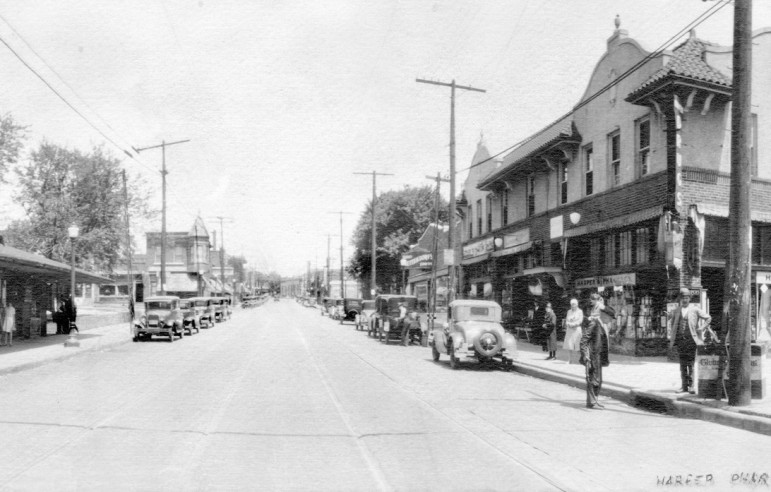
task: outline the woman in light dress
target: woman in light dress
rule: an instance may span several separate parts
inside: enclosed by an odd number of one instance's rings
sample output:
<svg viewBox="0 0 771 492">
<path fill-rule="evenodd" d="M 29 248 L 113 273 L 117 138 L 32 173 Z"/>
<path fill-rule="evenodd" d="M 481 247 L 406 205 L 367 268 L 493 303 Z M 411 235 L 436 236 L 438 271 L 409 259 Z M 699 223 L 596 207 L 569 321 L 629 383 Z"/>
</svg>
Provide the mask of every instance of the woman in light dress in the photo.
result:
<svg viewBox="0 0 771 492">
<path fill-rule="evenodd" d="M 569 351 L 568 364 L 574 363 L 574 355 L 579 349 L 580 342 L 582 335 L 582 330 L 581 328 L 584 316 L 582 311 L 578 308 L 578 300 L 574 298 L 570 300 L 570 308 L 567 312 L 565 320 L 566 330 L 563 345 L 563 349 Z"/>
<path fill-rule="evenodd" d="M 2 345 L 7 345 L 12 346 L 12 339 L 15 321 L 15 310 L 14 306 L 10 303 L 8 303 L 5 309 L 4 315 L 4 319 L 2 321 Z"/>
</svg>

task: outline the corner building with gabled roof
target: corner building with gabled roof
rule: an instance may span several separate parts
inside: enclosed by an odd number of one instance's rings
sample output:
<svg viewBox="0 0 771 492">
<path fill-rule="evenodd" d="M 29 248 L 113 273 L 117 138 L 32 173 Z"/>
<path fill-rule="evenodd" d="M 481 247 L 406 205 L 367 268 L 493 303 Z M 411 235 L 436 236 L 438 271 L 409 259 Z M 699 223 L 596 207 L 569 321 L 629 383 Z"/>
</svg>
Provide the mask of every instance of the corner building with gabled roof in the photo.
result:
<svg viewBox="0 0 771 492">
<path fill-rule="evenodd" d="M 673 308 L 679 288 L 690 287 L 693 297 L 713 316 L 713 328 L 719 328 L 723 302 L 723 286 L 728 249 L 728 205 L 730 174 L 731 78 L 732 48 L 712 44 L 691 33 L 688 39 L 670 51 L 652 55 L 617 25 L 602 57 L 598 60 L 583 96 L 573 110 L 531 136 L 496 163 L 487 162 L 485 171 L 470 174 L 460 203 L 463 220 L 461 295 L 473 298 L 489 298 L 500 302 L 510 324 L 524 323 L 535 303 L 552 302 L 560 324 L 572 296 L 586 309 L 590 293 L 599 292 L 617 313 L 612 330 L 611 350 L 618 353 L 650 355 L 667 353 L 667 310 Z M 752 323 L 756 339 L 769 339 L 771 304 L 771 141 L 767 121 L 771 104 L 771 28 L 753 32 L 752 239 Z"/>
</svg>

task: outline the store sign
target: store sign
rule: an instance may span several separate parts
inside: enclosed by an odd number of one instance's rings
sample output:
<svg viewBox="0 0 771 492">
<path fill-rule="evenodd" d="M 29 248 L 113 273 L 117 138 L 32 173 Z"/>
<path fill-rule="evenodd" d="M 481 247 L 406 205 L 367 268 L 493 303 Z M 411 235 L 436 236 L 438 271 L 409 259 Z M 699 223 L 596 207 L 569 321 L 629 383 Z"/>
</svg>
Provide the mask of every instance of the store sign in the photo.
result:
<svg viewBox="0 0 771 492">
<path fill-rule="evenodd" d="M 432 266 L 432 261 L 430 260 L 426 260 L 428 261 L 422 261 L 419 263 L 419 267 L 422 268 L 431 268 Z"/>
<path fill-rule="evenodd" d="M 470 258 L 474 257 L 493 251 L 494 247 L 494 237 L 488 237 L 488 238 L 463 246 L 463 258 Z"/>
<path fill-rule="evenodd" d="M 622 274 L 590 277 L 586 278 L 576 279 L 575 283 L 575 287 L 580 289 L 587 288 L 609 287 L 629 285 L 636 285 L 636 273 L 628 273 L 626 274 Z"/>
<path fill-rule="evenodd" d="M 755 283 L 760 284 L 771 284 L 771 272 L 762 272 L 758 271 L 757 273 L 756 271 Z"/>
<path fill-rule="evenodd" d="M 405 260 L 404 264 L 408 267 L 413 267 L 417 265 L 422 268 L 422 263 L 427 262 L 430 264 L 433 256 L 429 253 L 425 254 L 422 254 Z"/>
<path fill-rule="evenodd" d="M 506 234 L 503 238 L 503 248 L 508 248 L 512 247 L 526 243 L 530 241 L 530 233 L 529 228 L 525 228 L 511 233 Z"/>
<path fill-rule="evenodd" d="M 455 251 L 452 249 L 444 249 L 443 254 L 443 262 L 445 266 L 451 266 L 455 265 Z"/>
<path fill-rule="evenodd" d="M 550 238 L 555 239 L 563 236 L 563 216 L 559 215 L 550 219 Z"/>
</svg>

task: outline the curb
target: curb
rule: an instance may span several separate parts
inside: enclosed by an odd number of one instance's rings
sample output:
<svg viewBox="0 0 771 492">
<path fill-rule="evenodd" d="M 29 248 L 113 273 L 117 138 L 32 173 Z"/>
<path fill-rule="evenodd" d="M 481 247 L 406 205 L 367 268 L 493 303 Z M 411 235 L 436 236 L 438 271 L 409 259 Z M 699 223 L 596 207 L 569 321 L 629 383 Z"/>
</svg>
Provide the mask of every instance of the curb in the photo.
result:
<svg viewBox="0 0 771 492">
<path fill-rule="evenodd" d="M 72 352 L 62 354 L 34 361 L 22 363 L 11 367 L 4 368 L 0 368 L 0 376 L 2 376 L 40 367 L 46 364 L 64 361 L 64 360 L 75 357 L 82 354 L 99 350 L 112 348 L 132 341 L 129 336 L 125 339 L 120 339 L 104 343 L 96 344 L 90 347 L 72 348 Z"/>
<path fill-rule="evenodd" d="M 621 401 L 635 407 L 640 407 L 650 411 L 668 414 L 676 417 L 695 419 L 732 427 L 764 435 L 771 435 L 771 419 L 739 409 L 724 409 L 714 408 L 695 402 L 675 398 L 656 392 L 630 388 L 610 383 L 603 382 L 602 395 Z M 558 372 L 514 360 L 513 371 L 525 375 L 558 383 L 585 390 L 586 384 L 583 378 Z"/>
</svg>

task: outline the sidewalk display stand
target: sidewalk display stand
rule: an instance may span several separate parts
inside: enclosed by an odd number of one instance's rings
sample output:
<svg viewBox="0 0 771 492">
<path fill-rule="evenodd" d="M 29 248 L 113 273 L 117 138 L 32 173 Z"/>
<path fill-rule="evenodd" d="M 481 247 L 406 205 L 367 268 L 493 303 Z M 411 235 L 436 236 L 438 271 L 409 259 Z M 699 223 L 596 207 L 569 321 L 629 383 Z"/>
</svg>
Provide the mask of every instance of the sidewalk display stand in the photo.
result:
<svg viewBox="0 0 771 492">
<path fill-rule="evenodd" d="M 717 399 L 719 395 L 724 395 L 723 389 L 718 385 L 723 383 L 718 380 L 721 370 L 723 375 L 723 381 L 727 381 L 728 377 L 727 356 L 727 348 L 721 344 L 714 346 L 699 346 L 696 353 L 695 368 L 696 391 L 699 397 L 709 399 Z M 764 344 L 752 343 L 751 348 L 751 399 L 764 399 L 767 394 L 767 386 L 763 371 L 768 347 Z"/>
</svg>

